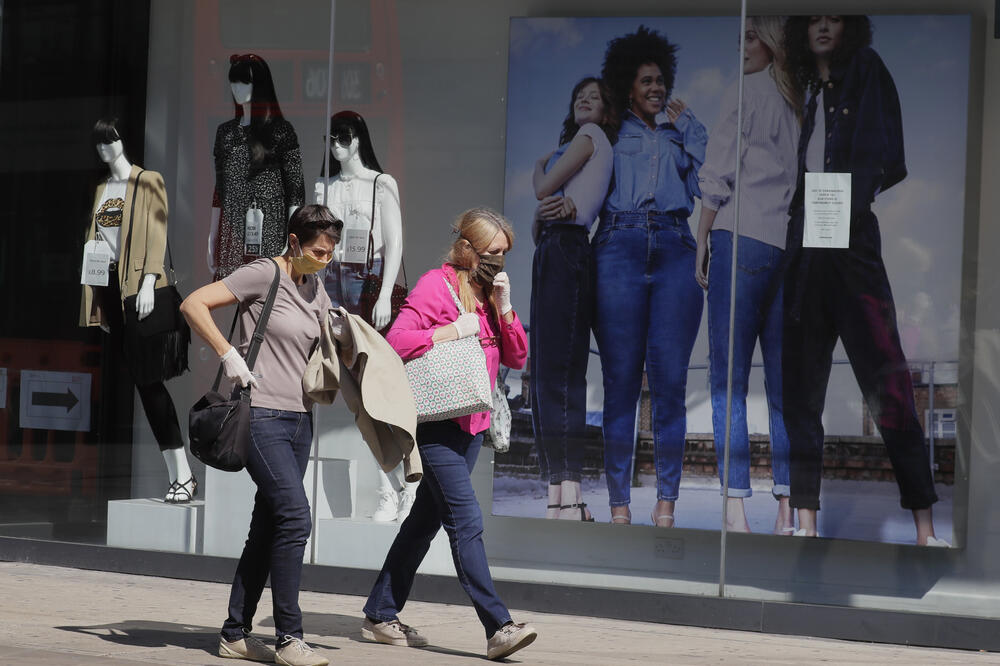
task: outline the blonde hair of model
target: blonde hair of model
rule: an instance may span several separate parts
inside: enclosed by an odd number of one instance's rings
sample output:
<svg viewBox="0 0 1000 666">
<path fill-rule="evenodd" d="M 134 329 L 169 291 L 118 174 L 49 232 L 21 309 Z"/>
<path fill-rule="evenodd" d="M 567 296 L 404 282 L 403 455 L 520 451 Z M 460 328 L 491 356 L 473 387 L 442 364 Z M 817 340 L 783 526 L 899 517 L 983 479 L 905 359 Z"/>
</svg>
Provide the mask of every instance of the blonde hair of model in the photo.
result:
<svg viewBox="0 0 1000 666">
<path fill-rule="evenodd" d="M 498 234 L 502 234 L 507 238 L 508 251 L 513 247 L 514 234 L 511 223 L 499 213 L 487 207 L 476 207 L 463 212 L 455 221 L 452 229 L 457 236 L 448 253 L 445 261 L 455 267 L 459 282 L 459 298 L 467 312 L 476 312 L 476 301 L 470 282 L 470 273 L 477 266 L 480 254 L 486 250 Z M 499 310 L 493 298 L 491 285 L 484 285 L 483 289 L 497 319 L 501 321 Z"/>
<path fill-rule="evenodd" d="M 793 109 L 800 124 L 802 120 L 802 109 L 804 102 L 804 94 L 797 83 L 794 74 L 788 70 L 786 54 L 784 48 L 784 33 L 787 17 L 781 16 L 753 16 L 747 18 L 747 30 L 754 30 L 772 55 L 772 65 L 769 70 L 781 95 Z"/>
</svg>

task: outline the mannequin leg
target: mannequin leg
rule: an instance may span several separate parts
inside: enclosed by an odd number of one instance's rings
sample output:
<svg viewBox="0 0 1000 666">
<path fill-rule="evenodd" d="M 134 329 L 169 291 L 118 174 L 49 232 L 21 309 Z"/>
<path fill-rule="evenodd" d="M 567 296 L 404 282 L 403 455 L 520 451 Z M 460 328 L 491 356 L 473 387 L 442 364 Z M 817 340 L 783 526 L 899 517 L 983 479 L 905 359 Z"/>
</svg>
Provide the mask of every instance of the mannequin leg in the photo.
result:
<svg viewBox="0 0 1000 666">
<path fill-rule="evenodd" d="M 392 473 L 401 480 L 402 489 L 400 494 L 399 506 L 396 520 L 401 523 L 406 519 L 409 514 L 414 502 L 417 489 L 419 482 L 410 483 L 405 481 L 402 463 Z"/>
<path fill-rule="evenodd" d="M 377 507 L 371 519 L 376 522 L 390 522 L 396 520 L 399 508 L 399 493 L 393 485 L 388 476 L 381 468 L 377 466 L 377 470 L 379 481 L 377 493 L 379 499 Z"/>
</svg>

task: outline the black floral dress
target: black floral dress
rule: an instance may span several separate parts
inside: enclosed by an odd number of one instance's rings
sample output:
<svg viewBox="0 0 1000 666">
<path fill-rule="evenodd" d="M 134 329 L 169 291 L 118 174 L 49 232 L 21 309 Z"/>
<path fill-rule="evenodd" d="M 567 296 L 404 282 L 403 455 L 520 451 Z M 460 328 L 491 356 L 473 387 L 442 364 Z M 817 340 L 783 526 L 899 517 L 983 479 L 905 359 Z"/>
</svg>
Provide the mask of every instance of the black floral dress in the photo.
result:
<svg viewBox="0 0 1000 666">
<path fill-rule="evenodd" d="M 253 168 L 246 128 L 241 126 L 238 119 L 228 121 L 218 126 L 214 149 L 216 182 L 213 205 L 221 210 L 215 255 L 217 266 L 215 279 L 219 280 L 233 272 L 237 268 L 261 256 L 272 257 L 281 254 L 286 244 L 288 207 L 304 205 L 304 186 L 300 150 L 296 134 L 291 124 L 283 118 L 271 121 L 269 131 L 272 156 L 259 166 Z M 247 255 L 244 243 L 246 211 L 255 203 L 264 215 L 260 254 Z"/>
</svg>

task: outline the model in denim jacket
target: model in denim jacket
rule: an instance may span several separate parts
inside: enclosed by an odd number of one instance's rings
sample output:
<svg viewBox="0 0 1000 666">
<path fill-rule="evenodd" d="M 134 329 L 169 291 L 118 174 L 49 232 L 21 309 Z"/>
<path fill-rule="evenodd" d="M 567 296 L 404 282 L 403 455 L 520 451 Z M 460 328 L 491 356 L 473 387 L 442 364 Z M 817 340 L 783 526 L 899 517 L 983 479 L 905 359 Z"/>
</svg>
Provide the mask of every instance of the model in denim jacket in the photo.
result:
<svg viewBox="0 0 1000 666">
<path fill-rule="evenodd" d="M 824 435 L 822 417 L 833 352 L 838 338 L 842 341 L 865 400 L 886 445 L 900 491 L 902 507 L 912 510 L 919 545 L 948 545 L 934 536 L 931 506 L 937 501 L 922 427 L 916 413 L 911 375 L 900 345 L 894 302 L 881 253 L 881 235 L 871 205 L 877 194 L 900 182 L 906 174 L 900 105 L 893 79 L 878 54 L 871 47 L 871 24 L 866 16 L 814 16 L 790 18 L 785 33 L 790 65 L 808 91 L 798 155 L 798 185 L 791 204 L 786 253 L 783 373 L 785 422 L 790 441 L 791 505 L 798 509 L 800 536 L 816 536 L 822 472 Z M 851 173 L 850 241 L 847 249 L 803 248 L 805 171 Z"/>
</svg>

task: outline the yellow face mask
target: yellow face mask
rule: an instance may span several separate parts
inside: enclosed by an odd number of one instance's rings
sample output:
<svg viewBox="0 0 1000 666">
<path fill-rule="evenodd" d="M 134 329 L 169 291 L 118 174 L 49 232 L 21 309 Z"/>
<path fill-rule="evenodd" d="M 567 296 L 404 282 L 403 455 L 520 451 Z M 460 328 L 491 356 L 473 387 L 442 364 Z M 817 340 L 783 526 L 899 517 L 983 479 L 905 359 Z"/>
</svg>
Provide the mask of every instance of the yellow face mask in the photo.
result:
<svg viewBox="0 0 1000 666">
<path fill-rule="evenodd" d="M 291 264 L 294 270 L 301 274 L 313 274 L 325 269 L 329 262 L 323 262 L 310 255 L 305 254 L 299 249 L 300 254 L 290 258 Z"/>
</svg>

